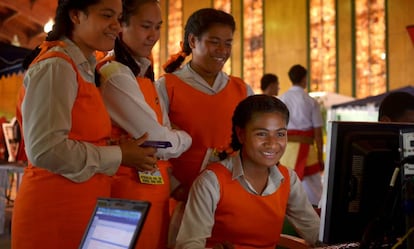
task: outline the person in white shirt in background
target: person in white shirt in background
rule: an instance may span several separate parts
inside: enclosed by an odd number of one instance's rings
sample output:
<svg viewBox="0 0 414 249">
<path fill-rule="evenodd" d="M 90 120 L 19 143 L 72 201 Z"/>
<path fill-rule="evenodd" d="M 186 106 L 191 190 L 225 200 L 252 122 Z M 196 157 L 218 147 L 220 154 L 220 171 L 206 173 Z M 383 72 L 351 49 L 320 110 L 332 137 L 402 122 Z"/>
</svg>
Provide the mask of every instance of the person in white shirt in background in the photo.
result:
<svg viewBox="0 0 414 249">
<path fill-rule="evenodd" d="M 307 71 L 302 65 L 295 65 L 290 68 L 288 75 L 293 85 L 283 94 L 278 97 L 288 106 L 291 117 L 288 126 L 288 145 L 285 153 L 281 160 L 282 164 L 295 170 L 302 182 L 305 190 L 311 203 L 317 208 L 322 195 L 322 173 L 324 169 L 323 148 L 323 125 L 324 123 L 319 103 L 309 95 L 305 90 L 307 86 Z"/>
<path fill-rule="evenodd" d="M 271 73 L 267 73 L 263 75 L 260 82 L 261 83 L 260 86 L 263 93 L 264 94 L 272 96 L 278 96 L 280 88 L 279 80 L 277 76 L 277 75 Z"/>
</svg>

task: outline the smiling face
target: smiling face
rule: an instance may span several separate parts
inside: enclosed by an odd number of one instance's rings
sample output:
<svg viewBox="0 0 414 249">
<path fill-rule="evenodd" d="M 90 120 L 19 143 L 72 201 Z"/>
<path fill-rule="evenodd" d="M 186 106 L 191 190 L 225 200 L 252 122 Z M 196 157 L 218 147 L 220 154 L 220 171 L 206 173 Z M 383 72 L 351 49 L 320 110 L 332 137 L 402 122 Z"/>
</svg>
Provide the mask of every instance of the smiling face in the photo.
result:
<svg viewBox="0 0 414 249">
<path fill-rule="evenodd" d="M 116 38 L 120 31 L 120 26 L 119 19 L 122 13 L 122 0 L 101 0 L 98 4 L 92 5 L 85 12 L 76 10 L 69 11 L 71 19 L 74 24 L 74 28 L 71 39 L 78 45 L 86 57 L 89 57 L 96 50 L 107 51 L 112 49 Z"/>
<path fill-rule="evenodd" d="M 267 113 L 258 113 L 254 114 L 251 120 L 247 124 L 245 128 L 236 127 L 237 136 L 242 145 L 241 156 L 242 154 L 243 164 L 246 167 L 261 167 L 264 169 L 271 167 L 278 163 L 284 152 L 287 144 L 287 125 L 284 116 L 278 112 L 271 112 Z"/>
<path fill-rule="evenodd" d="M 197 37 L 192 34 L 189 35 L 189 44 L 192 50 L 192 58 L 191 65 L 194 70 L 204 78 L 214 78 L 222 69 L 226 61 L 227 61 L 231 54 L 233 38 L 233 32 L 231 26 L 220 24 L 214 24 L 205 32 L 199 37 Z"/>
<path fill-rule="evenodd" d="M 148 57 L 151 53 L 153 47 L 160 38 L 160 32 L 162 21 L 161 15 L 161 11 L 158 3 L 153 2 L 149 2 L 140 6 L 138 10 L 130 19 L 128 24 L 124 23 L 122 30 L 122 38 L 123 42 L 127 45 L 132 52 L 135 57 Z"/>
</svg>

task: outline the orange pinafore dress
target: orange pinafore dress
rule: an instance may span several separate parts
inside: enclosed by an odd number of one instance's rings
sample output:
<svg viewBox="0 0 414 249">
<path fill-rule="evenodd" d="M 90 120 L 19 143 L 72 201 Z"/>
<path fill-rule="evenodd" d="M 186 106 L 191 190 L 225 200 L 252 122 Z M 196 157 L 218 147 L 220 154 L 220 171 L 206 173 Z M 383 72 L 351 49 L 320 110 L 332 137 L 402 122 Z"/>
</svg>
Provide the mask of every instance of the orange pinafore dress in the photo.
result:
<svg viewBox="0 0 414 249">
<path fill-rule="evenodd" d="M 275 249 L 278 242 L 284 221 L 285 214 L 290 191 L 290 177 L 286 167 L 279 165 L 278 168 L 285 179 L 275 193 L 267 196 L 260 196 L 248 193 L 238 181 L 233 179 L 230 171 L 222 165 L 217 162 L 206 167 L 215 173 L 218 179 L 220 187 L 220 198 L 215 213 L 215 223 L 213 227 L 211 237 L 207 239 L 206 247 L 211 248 L 216 244 L 228 241 L 233 244 L 235 249 Z"/>
<path fill-rule="evenodd" d="M 163 183 L 154 184 L 141 182 L 137 170 L 126 166 L 120 166 L 114 177 L 111 193 L 111 197 L 150 201 L 152 204 L 139 238 L 135 247 L 137 249 L 167 249 L 167 243 L 168 228 L 170 220 L 169 207 L 170 185 L 168 170 L 170 163 L 164 160 L 157 160 L 158 173 L 162 176 Z M 146 102 L 156 113 L 158 122 L 162 124 L 162 112 L 159 104 L 158 95 L 154 84 L 149 78 L 137 77 L 137 85 L 142 92 Z M 112 140 L 116 141 L 123 137 L 129 137 L 130 135 L 120 127 L 113 125 L 112 130 Z M 102 66 L 106 61 L 113 60 L 115 57 L 107 57 L 98 65 Z"/>
<path fill-rule="evenodd" d="M 96 202 L 97 197 L 110 197 L 111 177 L 103 174 L 96 174 L 86 181 L 81 183 L 76 183 L 58 174 L 52 173 L 33 164 L 29 161 L 24 173 L 22 183 L 15 201 L 15 205 L 13 209 L 12 228 L 12 248 L 17 249 L 37 248 L 41 249 L 78 248 Z M 78 95 L 72 109 L 72 126 L 68 135 L 69 139 L 85 141 L 98 145 L 105 145 L 110 136 L 111 128 L 110 119 L 100 94 L 94 83 L 86 82 L 79 73 L 71 58 L 63 52 L 46 51 L 50 48 L 57 45 L 64 46 L 64 42 L 44 42 L 42 51 L 32 64 L 51 57 L 61 57 L 71 63 L 78 79 Z M 22 97 L 26 89 L 22 87 Z"/>
<path fill-rule="evenodd" d="M 169 117 L 171 122 L 187 132 L 192 138 L 192 144 L 190 148 L 177 158 L 170 159 L 172 166 L 172 173 L 188 190 L 198 175 L 205 155 L 208 148 L 214 148 L 218 150 L 223 150 L 229 147 L 231 141 L 232 125 L 231 119 L 235 108 L 240 101 L 247 97 L 247 93 L 246 84 L 239 78 L 230 76 L 228 84 L 219 92 L 213 95 L 209 95 L 191 87 L 173 74 L 165 74 L 166 86 L 169 99 Z"/>
</svg>

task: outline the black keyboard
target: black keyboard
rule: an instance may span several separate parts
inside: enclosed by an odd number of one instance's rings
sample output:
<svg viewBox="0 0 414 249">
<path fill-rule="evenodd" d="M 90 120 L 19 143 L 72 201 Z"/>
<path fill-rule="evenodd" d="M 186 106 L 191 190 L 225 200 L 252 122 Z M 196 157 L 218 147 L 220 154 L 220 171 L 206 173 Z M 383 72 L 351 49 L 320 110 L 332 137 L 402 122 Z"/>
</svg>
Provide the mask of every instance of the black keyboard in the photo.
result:
<svg viewBox="0 0 414 249">
<path fill-rule="evenodd" d="M 352 242 L 348 243 L 344 243 L 332 245 L 320 247 L 317 247 L 317 249 L 359 249 L 360 245 L 360 243 L 358 242 Z"/>
</svg>

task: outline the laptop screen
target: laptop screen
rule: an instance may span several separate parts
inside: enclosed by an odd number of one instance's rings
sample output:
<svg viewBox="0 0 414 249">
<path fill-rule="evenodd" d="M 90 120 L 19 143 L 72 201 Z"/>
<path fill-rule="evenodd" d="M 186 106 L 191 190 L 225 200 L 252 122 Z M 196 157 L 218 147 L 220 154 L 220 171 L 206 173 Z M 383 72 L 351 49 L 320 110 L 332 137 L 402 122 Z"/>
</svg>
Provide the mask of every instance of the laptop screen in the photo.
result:
<svg viewBox="0 0 414 249">
<path fill-rule="evenodd" d="M 92 217 L 91 218 L 80 247 L 82 249 L 126 249 L 133 248 L 143 225 L 150 206 L 150 203 L 142 201 L 136 201 L 119 199 L 105 198 L 99 198 Z"/>
</svg>

